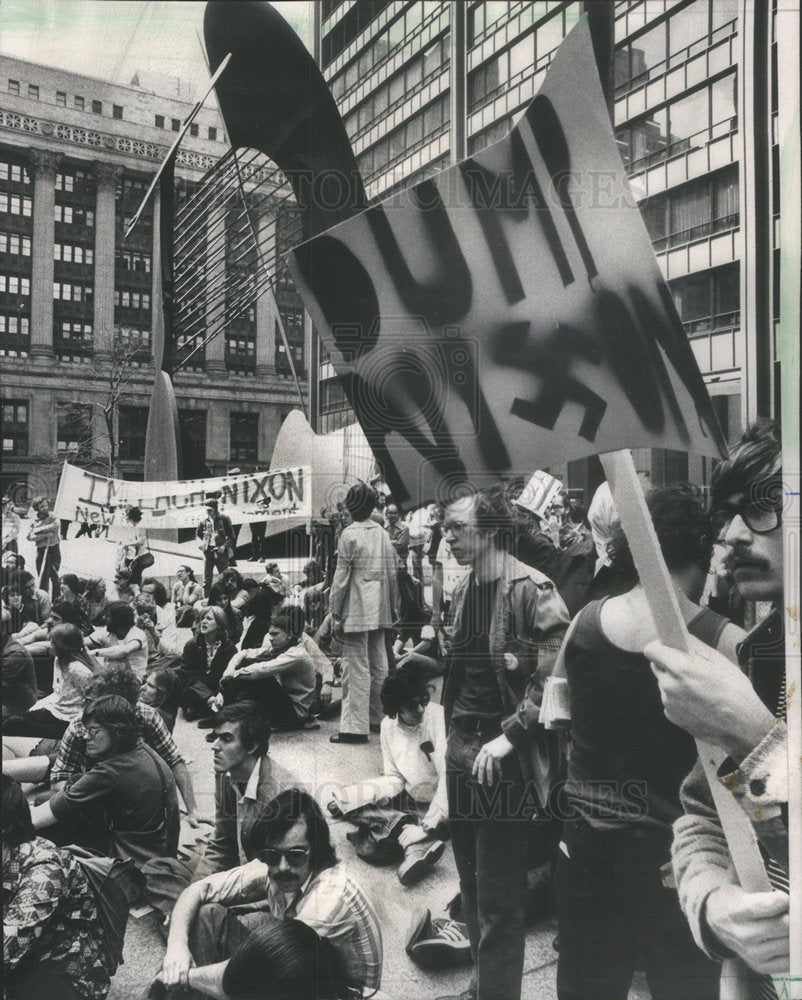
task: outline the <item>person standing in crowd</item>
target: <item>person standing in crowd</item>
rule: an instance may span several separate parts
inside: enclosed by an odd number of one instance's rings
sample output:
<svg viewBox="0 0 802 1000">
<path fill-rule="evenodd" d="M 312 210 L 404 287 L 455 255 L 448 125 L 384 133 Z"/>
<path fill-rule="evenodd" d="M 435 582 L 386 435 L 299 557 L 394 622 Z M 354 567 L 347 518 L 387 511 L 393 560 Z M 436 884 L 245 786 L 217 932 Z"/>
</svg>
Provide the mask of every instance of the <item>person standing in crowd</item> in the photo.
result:
<svg viewBox="0 0 802 1000">
<path fill-rule="evenodd" d="M 201 541 L 201 549 L 204 560 L 204 594 L 208 597 L 210 592 L 215 569 L 220 573 L 228 567 L 234 552 L 235 538 L 232 523 L 228 516 L 220 513 L 217 499 L 211 498 L 205 503 L 206 517 L 197 525 L 196 534 Z"/>
<path fill-rule="evenodd" d="M 338 559 L 330 594 L 330 608 L 335 629 L 343 635 L 342 661 L 344 672 L 340 731 L 329 738 L 332 743 L 367 743 L 369 729 L 378 733 L 382 716 L 380 695 L 381 687 L 388 670 L 385 630 L 391 627 L 398 616 L 399 598 L 396 572 L 398 561 L 388 533 L 369 517 L 375 506 L 375 492 L 362 482 L 349 488 L 344 504 L 354 521 L 341 534 L 338 546 Z"/>
<path fill-rule="evenodd" d="M 82 720 L 87 733 L 86 752 L 93 766 L 75 782 L 32 810 L 32 821 L 37 830 L 59 825 L 58 837 L 108 856 L 134 860 L 139 866 L 152 857 L 176 856 L 180 822 L 175 780 L 162 759 L 139 740 L 139 721 L 133 708 L 123 696 L 108 695 L 91 702 L 84 710 Z"/>
<path fill-rule="evenodd" d="M 37 736 L 43 738 L 60 739 L 70 722 L 81 714 L 83 709 L 85 692 L 90 680 L 99 668 L 97 663 L 86 650 L 82 633 L 77 626 L 70 624 L 60 624 L 51 629 L 49 635 L 50 649 L 54 659 L 53 692 L 40 700 L 23 716 L 9 719 L 3 726 L 4 735 Z"/>
<path fill-rule="evenodd" d="M 16 512 L 10 497 L 2 497 L 2 552 L 10 551 L 16 553 L 18 550 L 18 538 L 21 526 L 21 522 L 19 516 Z"/>
<path fill-rule="evenodd" d="M 447 728 L 446 775 L 452 841 L 475 972 L 462 1000 L 519 1000 L 524 959 L 527 852 L 533 810 L 545 808 L 549 788 L 538 788 L 538 803 L 533 803 L 526 787 L 533 775 L 529 750 L 536 745 L 543 680 L 550 672 L 568 623 L 568 613 L 551 580 L 503 551 L 512 542 L 513 528 L 508 505 L 502 487 L 490 487 L 448 503 L 442 530 L 455 558 L 471 570 L 456 587 L 453 602 L 453 651 L 442 698 Z M 497 783 L 502 794 L 492 794 Z"/>
<path fill-rule="evenodd" d="M 410 543 L 409 528 L 406 522 L 402 520 L 398 506 L 391 502 L 385 507 L 386 530 L 401 566 L 406 569 Z"/>
<path fill-rule="evenodd" d="M 9 1000 L 56 998 L 60 1000 L 104 1000 L 110 990 L 110 977 L 105 964 L 103 939 L 96 898 L 79 863 L 71 852 L 57 847 L 36 835 L 29 805 L 16 781 L 4 773 L 1 780 L 2 822 L 3 947 L 4 956 L 3 995 Z"/>
<path fill-rule="evenodd" d="M 697 763 L 682 788 L 683 815 L 675 822 L 672 854 L 680 901 L 698 945 L 713 957 L 737 956 L 755 973 L 749 985 L 749 997 L 777 997 L 768 975 L 789 972 L 788 768 L 789 758 L 786 712 L 785 641 L 783 618 L 783 544 L 782 515 L 784 495 L 779 426 L 764 420 L 748 429 L 728 460 L 720 464 L 714 475 L 711 500 L 722 531 L 735 584 L 745 600 L 771 602 L 771 612 L 752 629 L 737 649 L 739 667 L 708 645 L 692 640 L 688 654 L 654 641 L 645 648 L 658 680 L 667 717 L 696 738 L 725 750 L 729 757 L 718 773 L 721 781 L 745 811 L 764 856 L 773 892 L 750 893 L 732 882 L 732 858 L 701 764 Z"/>
<path fill-rule="evenodd" d="M 409 537 L 409 549 L 412 559 L 412 575 L 419 583 L 422 595 L 423 579 L 423 553 L 430 536 L 430 511 L 427 504 L 410 513 L 407 522 Z"/>
<path fill-rule="evenodd" d="M 246 849 L 254 852 L 258 859 L 228 872 L 213 875 L 189 887 L 179 899 L 173 911 L 161 977 L 166 986 L 202 986 L 203 991 L 217 997 L 229 958 L 253 930 L 273 921 L 300 920 L 337 947 L 350 980 L 367 992 L 376 991 L 381 984 L 382 956 L 381 927 L 367 896 L 338 861 L 331 843 L 329 827 L 319 807 L 310 794 L 295 788 L 279 793 L 268 810 L 254 824 Z"/>
<path fill-rule="evenodd" d="M 635 968 L 644 970 L 654 1000 L 692 997 L 696 1000 L 717 1000 L 719 969 L 695 945 L 672 890 L 664 885 L 663 870 L 670 858 L 671 824 L 680 815 L 679 788 L 696 757 L 694 739 L 664 717 L 658 686 L 641 649 L 655 631 L 644 590 L 639 583 L 623 595 L 590 603 L 576 616 L 562 651 L 570 690 L 572 746 L 565 789 L 566 816 L 556 878 L 560 947 L 557 983 L 559 1000 L 626 1000 Z M 710 515 L 705 512 L 701 490 L 682 483 L 652 491 L 647 501 L 655 531 L 689 631 L 732 656 L 743 632 L 716 613 L 699 607 L 715 536 Z M 608 547 L 611 567 L 623 578 L 636 574 L 626 539 L 619 525 L 613 529 Z"/>
<path fill-rule="evenodd" d="M 173 584 L 171 594 L 173 603 L 177 611 L 183 606 L 192 607 L 204 597 L 203 587 L 196 581 L 193 570 L 188 565 L 180 565 L 176 571 L 177 580 Z"/>
<path fill-rule="evenodd" d="M 553 580 L 556 576 L 560 565 L 560 550 L 553 542 L 551 536 L 542 530 L 542 520 L 545 512 L 538 496 L 518 483 L 509 490 L 508 498 L 511 502 L 511 512 L 515 530 L 512 551 L 518 560 L 544 574 Z"/>
<path fill-rule="evenodd" d="M 255 520 L 250 522 L 251 540 L 251 544 L 250 557 L 251 561 L 261 561 L 266 557 L 265 546 L 265 538 L 267 522 L 266 519 L 269 513 L 270 498 L 261 498 L 256 503 L 257 511 L 264 516 L 265 520 Z"/>
<path fill-rule="evenodd" d="M 632 580 L 620 581 L 612 568 L 607 547 L 612 538 L 613 530 L 620 522 L 610 488 L 609 483 L 605 481 L 596 490 L 586 513 L 597 555 L 596 561 L 594 579 L 590 595 L 591 600 L 620 593 L 629 588 Z M 647 497 L 651 487 L 651 475 L 649 470 L 637 470 L 637 476 Z"/>
<path fill-rule="evenodd" d="M 27 539 L 34 541 L 36 546 L 36 568 L 46 589 L 49 585 L 53 599 L 57 598 L 59 590 L 59 581 L 58 570 L 61 564 L 60 536 L 58 523 L 51 513 L 49 500 L 44 497 L 36 497 L 31 503 L 31 507 L 36 513 L 36 519 L 29 529 Z"/>
<path fill-rule="evenodd" d="M 125 534 L 119 545 L 117 568 L 130 570 L 131 574 L 131 581 L 135 586 L 140 586 L 143 568 L 140 557 L 144 554 L 147 546 L 147 539 L 145 529 L 141 527 L 142 513 L 140 508 L 134 506 L 128 508 L 125 513 L 125 522 L 122 529 Z"/>
</svg>

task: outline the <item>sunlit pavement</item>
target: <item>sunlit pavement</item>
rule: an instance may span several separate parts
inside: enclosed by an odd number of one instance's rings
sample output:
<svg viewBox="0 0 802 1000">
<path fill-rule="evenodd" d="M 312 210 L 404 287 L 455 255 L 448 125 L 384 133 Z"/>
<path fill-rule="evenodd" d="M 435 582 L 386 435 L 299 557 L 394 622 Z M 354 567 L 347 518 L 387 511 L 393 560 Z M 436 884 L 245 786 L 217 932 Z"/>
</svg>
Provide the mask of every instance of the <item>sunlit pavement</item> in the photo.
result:
<svg viewBox="0 0 802 1000">
<path fill-rule="evenodd" d="M 429 875 L 416 886 L 402 888 L 393 868 L 372 867 L 357 858 L 345 834 L 354 827 L 343 821 L 331 821 L 332 834 L 337 853 L 369 895 L 382 924 L 384 944 L 384 968 L 381 995 L 398 1000 L 424 1000 L 461 992 L 468 983 L 469 968 L 430 973 L 410 961 L 403 948 L 410 915 L 421 906 L 429 907 L 433 916 L 444 916 L 447 903 L 456 894 L 458 886 L 451 845 Z M 337 717 L 321 721 L 320 730 L 274 735 L 270 751 L 278 762 L 294 772 L 325 809 L 333 785 L 346 784 L 381 773 L 380 737 L 372 735 L 368 746 L 333 746 L 328 737 L 338 729 Z M 109 1000 L 140 1000 L 161 966 L 165 946 L 155 911 L 146 909 L 131 915 L 126 936 L 124 960 L 113 979 Z M 556 933 L 556 922 L 549 918 L 527 929 L 523 998 L 556 1000 L 556 954 L 552 946 Z M 212 819 L 214 812 L 213 776 L 210 750 L 202 732 L 179 716 L 174 735 L 192 775 L 201 814 Z M 113 574 L 115 545 L 106 542 L 72 538 L 62 545 L 62 571 L 110 579 Z M 181 558 L 160 553 L 150 573 L 158 577 L 170 576 Z M 33 546 L 24 540 L 27 523 L 23 523 L 20 547 L 30 567 L 34 566 Z M 192 843 L 208 826 L 194 831 L 184 822 L 182 826 L 182 844 Z M 632 989 L 629 1000 L 647 1000 L 649 992 L 644 984 Z"/>
</svg>

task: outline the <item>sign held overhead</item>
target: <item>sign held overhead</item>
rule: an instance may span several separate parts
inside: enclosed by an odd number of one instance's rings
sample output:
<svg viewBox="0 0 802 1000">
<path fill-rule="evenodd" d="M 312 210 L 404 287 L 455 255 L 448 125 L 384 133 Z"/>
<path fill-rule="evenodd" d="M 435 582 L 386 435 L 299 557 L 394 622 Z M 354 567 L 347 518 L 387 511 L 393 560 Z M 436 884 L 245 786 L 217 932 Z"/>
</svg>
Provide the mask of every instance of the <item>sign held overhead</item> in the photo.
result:
<svg viewBox="0 0 802 1000">
<path fill-rule="evenodd" d="M 517 473 L 623 447 L 663 447 L 721 456 L 726 447 L 701 376 L 628 185 L 609 122 L 596 72 L 587 25 L 582 21 L 563 42 L 542 87 L 508 137 L 464 161 L 341 224 L 295 249 L 288 257 L 294 277 L 396 500 L 421 502 L 438 495 L 443 483 L 483 475 Z"/>
</svg>

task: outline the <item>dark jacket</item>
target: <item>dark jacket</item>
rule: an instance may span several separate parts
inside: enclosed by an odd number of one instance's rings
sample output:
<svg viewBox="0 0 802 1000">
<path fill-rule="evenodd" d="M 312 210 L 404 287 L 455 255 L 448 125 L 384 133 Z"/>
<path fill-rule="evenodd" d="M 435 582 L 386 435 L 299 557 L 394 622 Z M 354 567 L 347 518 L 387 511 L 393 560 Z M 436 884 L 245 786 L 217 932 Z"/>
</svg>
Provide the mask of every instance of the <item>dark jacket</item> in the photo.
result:
<svg viewBox="0 0 802 1000">
<path fill-rule="evenodd" d="M 184 648 L 180 673 L 182 684 L 182 692 L 191 691 L 204 702 L 218 693 L 220 679 L 226 667 L 236 652 L 236 646 L 229 640 L 223 641 L 217 650 L 211 662 L 207 665 L 206 646 L 203 637 L 188 640 Z"/>
</svg>

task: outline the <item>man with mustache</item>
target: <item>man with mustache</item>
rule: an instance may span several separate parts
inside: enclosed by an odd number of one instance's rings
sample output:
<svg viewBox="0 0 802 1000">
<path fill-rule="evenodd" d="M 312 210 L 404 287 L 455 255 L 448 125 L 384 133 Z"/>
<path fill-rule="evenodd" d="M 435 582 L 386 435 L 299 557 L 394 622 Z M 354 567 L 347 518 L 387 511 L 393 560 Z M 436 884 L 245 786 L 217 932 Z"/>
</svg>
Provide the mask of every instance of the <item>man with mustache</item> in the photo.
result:
<svg viewBox="0 0 802 1000">
<path fill-rule="evenodd" d="M 733 882 L 732 863 L 716 809 L 699 763 L 683 785 L 684 815 L 675 822 L 672 853 L 681 904 L 698 944 L 712 957 L 738 956 L 754 971 L 749 997 L 777 997 L 767 975 L 787 973 L 789 967 L 788 794 L 788 756 L 785 702 L 782 503 L 784 494 L 779 427 L 767 420 L 750 427 L 728 461 L 719 466 L 712 486 L 712 504 L 720 515 L 729 568 L 742 597 L 750 601 L 771 602 L 772 610 L 748 635 L 738 650 L 739 667 L 692 638 L 688 655 L 655 642 L 645 648 L 659 682 L 667 718 L 697 738 L 724 749 L 729 755 L 718 774 L 747 814 L 765 858 L 773 892 L 748 893 Z"/>
<path fill-rule="evenodd" d="M 229 959 L 252 931 L 273 920 L 299 920 L 311 927 L 321 937 L 329 939 L 341 955 L 349 981 L 373 993 L 381 984 L 382 940 L 379 922 L 365 893 L 338 862 L 330 840 L 330 831 L 320 808 L 309 794 L 294 787 L 279 794 L 251 829 L 244 851 L 255 859 L 245 865 L 209 877 L 189 887 L 178 899 L 172 917 L 160 980 L 168 987 L 187 987 L 212 996 L 222 996 L 222 980 Z"/>
</svg>

